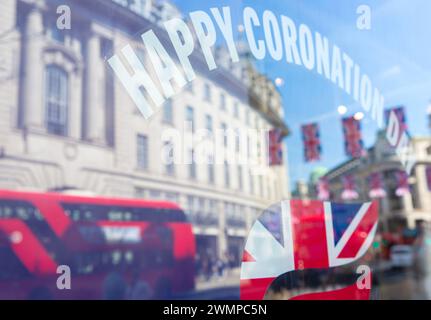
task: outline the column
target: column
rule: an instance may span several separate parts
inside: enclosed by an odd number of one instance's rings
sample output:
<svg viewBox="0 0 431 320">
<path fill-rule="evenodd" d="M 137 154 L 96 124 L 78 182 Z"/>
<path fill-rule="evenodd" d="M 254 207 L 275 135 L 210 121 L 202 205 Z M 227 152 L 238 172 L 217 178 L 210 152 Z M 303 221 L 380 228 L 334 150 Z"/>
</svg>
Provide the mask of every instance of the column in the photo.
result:
<svg viewBox="0 0 431 320">
<path fill-rule="evenodd" d="M 386 196 L 381 199 L 381 206 L 379 214 L 381 220 L 383 224 L 384 231 L 387 232 L 389 231 L 389 220 L 394 217 L 392 216 L 390 210 L 389 205 L 389 201 L 387 196 Z"/>
<path fill-rule="evenodd" d="M 414 209 L 413 208 L 412 196 L 411 193 L 408 193 L 402 196 L 402 201 L 404 210 L 406 213 L 406 215 L 411 214 Z"/>
<path fill-rule="evenodd" d="M 87 39 L 85 67 L 85 138 L 90 141 L 97 143 L 105 143 L 105 122 L 106 116 L 104 108 L 104 95 L 103 86 L 105 79 L 103 79 L 104 72 L 103 74 L 101 67 L 101 60 L 100 55 L 101 45 L 99 36 L 91 31 L 91 33 Z"/>
<path fill-rule="evenodd" d="M 23 123 L 28 130 L 37 129 L 41 130 L 44 126 L 43 93 L 43 76 L 44 70 L 42 60 L 43 34 L 43 17 L 42 13 L 38 7 L 33 7 L 27 15 L 25 25 L 23 47 L 23 89 L 22 93 Z"/>
<path fill-rule="evenodd" d="M 249 206 L 247 206 L 245 207 L 246 211 L 245 210 L 246 218 L 246 239 L 254 223 L 254 209 L 253 209 Z"/>
<path fill-rule="evenodd" d="M 427 183 L 426 174 L 426 165 L 422 164 L 418 164 L 416 167 L 415 172 L 416 178 L 417 194 L 421 210 L 426 211 L 431 209 L 430 190 L 429 192 Z"/>
</svg>

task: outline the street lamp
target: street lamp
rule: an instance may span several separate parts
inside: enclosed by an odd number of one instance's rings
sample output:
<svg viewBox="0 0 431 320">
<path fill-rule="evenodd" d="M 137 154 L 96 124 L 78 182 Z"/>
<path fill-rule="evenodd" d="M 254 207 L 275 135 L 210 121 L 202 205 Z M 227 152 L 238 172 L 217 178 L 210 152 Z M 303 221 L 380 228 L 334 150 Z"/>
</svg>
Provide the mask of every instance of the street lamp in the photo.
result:
<svg viewBox="0 0 431 320">
<path fill-rule="evenodd" d="M 284 82 L 283 78 L 279 77 L 278 76 L 275 80 L 275 83 L 277 87 L 279 87 L 283 86 Z"/>
<path fill-rule="evenodd" d="M 358 112 L 354 114 L 354 119 L 358 121 L 362 120 L 364 117 L 364 113 L 360 112 Z"/>
<path fill-rule="evenodd" d="M 346 114 L 348 110 L 346 106 L 342 105 L 340 105 L 337 109 L 338 113 L 341 115 L 342 115 Z"/>
</svg>

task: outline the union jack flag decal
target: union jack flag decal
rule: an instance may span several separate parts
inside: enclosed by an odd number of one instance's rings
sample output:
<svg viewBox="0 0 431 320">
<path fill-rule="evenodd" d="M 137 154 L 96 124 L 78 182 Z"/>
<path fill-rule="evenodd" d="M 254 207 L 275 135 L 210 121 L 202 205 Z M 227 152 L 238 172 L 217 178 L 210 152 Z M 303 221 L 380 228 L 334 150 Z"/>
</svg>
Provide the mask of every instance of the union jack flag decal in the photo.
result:
<svg viewBox="0 0 431 320">
<path fill-rule="evenodd" d="M 352 263 L 362 257 L 371 245 L 377 229 L 378 215 L 378 202 L 372 202 L 353 204 L 344 204 L 318 201 L 286 200 L 267 209 L 255 222 L 251 229 L 245 245 L 243 260 L 241 267 L 241 299 L 263 299 L 267 290 L 275 279 L 285 273 L 297 270 L 310 269 L 326 269 Z M 353 285 L 332 295 L 333 298 L 354 299 L 369 299 L 370 289 L 359 289 Z"/>
<path fill-rule="evenodd" d="M 363 143 L 361 133 L 361 129 L 360 122 L 353 117 L 347 117 L 342 120 L 344 137 L 345 139 L 345 149 L 346 155 L 354 158 L 358 158 L 364 155 L 365 151 L 363 147 Z"/>
<path fill-rule="evenodd" d="M 316 161 L 320 160 L 321 151 L 321 147 L 319 129 L 316 123 L 306 124 L 301 127 L 304 146 L 304 158 L 306 162 Z"/>
</svg>

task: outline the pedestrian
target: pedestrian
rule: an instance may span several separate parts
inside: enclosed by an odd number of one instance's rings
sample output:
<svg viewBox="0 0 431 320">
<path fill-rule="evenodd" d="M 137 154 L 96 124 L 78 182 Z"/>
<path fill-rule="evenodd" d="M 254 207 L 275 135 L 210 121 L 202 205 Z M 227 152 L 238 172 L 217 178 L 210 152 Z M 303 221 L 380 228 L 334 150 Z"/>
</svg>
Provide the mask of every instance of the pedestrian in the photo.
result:
<svg viewBox="0 0 431 320">
<path fill-rule="evenodd" d="M 127 289 L 126 294 L 126 299 L 131 300 L 147 300 L 151 298 L 153 294 L 151 289 L 147 282 L 141 279 L 139 270 L 134 270 L 131 279 L 130 284 Z"/>
</svg>

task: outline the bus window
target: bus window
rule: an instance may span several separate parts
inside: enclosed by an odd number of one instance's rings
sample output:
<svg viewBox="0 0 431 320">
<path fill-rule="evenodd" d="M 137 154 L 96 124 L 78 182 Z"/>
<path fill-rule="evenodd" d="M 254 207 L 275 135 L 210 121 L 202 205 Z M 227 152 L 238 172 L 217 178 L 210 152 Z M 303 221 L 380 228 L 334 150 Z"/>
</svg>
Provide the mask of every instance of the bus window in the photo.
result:
<svg viewBox="0 0 431 320">
<path fill-rule="evenodd" d="M 29 278 L 30 274 L 25 267 L 13 252 L 11 248 L 7 246 L 0 245 L 0 280 L 19 280 L 25 278 Z"/>
<path fill-rule="evenodd" d="M 153 222 L 186 222 L 185 214 L 179 209 L 152 208 L 146 207 L 130 207 L 122 206 L 102 205 L 67 203 L 62 203 L 62 206 L 68 216 L 70 216 L 73 221 L 138 221 Z"/>
<path fill-rule="evenodd" d="M 33 205 L 25 201 L 18 201 L 14 200 L 0 199 L 0 220 L 12 219 L 16 219 L 24 222 L 26 227 L 30 229 L 30 230 L 41 243 L 51 256 L 54 257 L 62 251 L 60 242 L 54 233 L 52 229 L 44 219 L 39 210 Z"/>
</svg>

